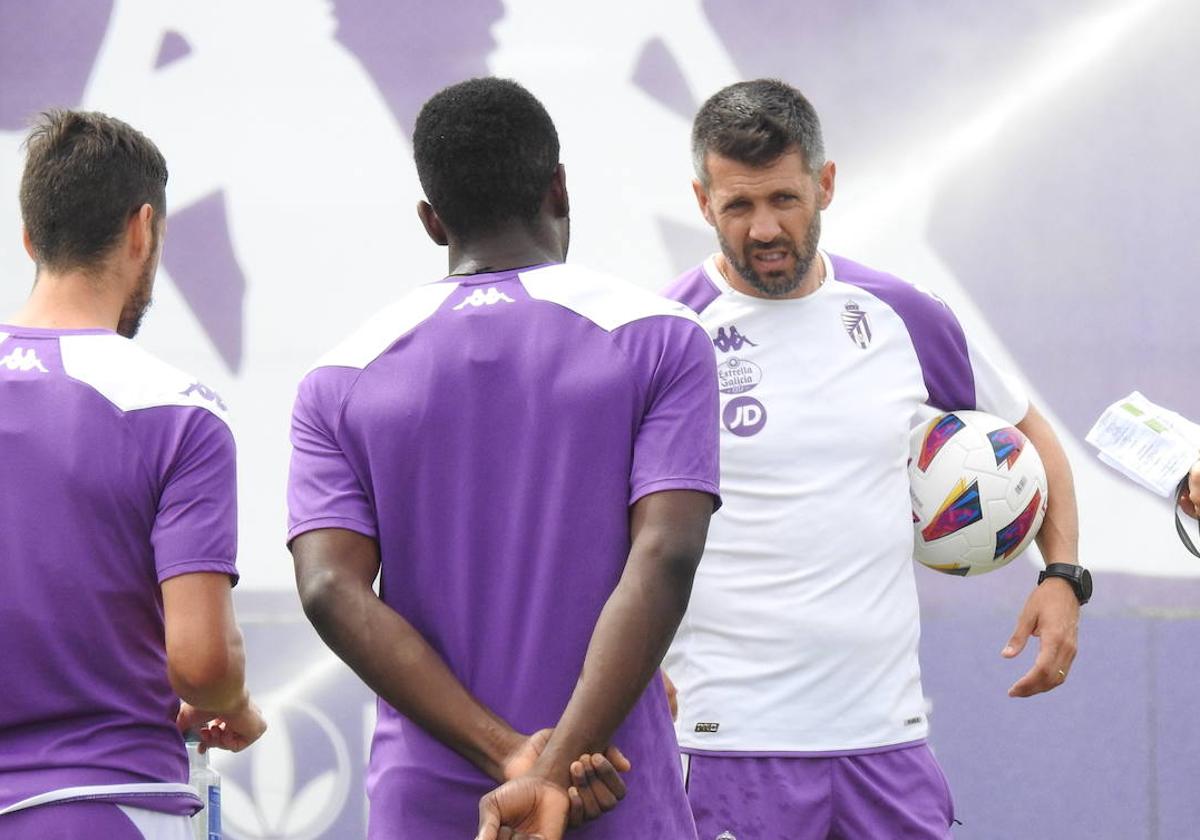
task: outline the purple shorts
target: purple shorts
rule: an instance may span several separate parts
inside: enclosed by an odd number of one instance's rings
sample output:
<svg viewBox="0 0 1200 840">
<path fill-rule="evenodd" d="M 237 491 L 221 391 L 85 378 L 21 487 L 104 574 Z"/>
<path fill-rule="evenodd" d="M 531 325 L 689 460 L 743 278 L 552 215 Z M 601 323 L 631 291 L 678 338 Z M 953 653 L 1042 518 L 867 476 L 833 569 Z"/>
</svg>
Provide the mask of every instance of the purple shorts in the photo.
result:
<svg viewBox="0 0 1200 840">
<path fill-rule="evenodd" d="M 946 840 L 953 817 L 953 805 L 946 778 L 926 744 L 919 744 L 863 754 L 826 757 L 740 757 L 700 752 L 685 754 L 685 784 L 701 840 Z"/>
<path fill-rule="evenodd" d="M 0 840 L 82 840 L 86 838 L 100 840 L 188 840 L 192 835 L 188 817 L 119 806 L 110 802 L 85 800 L 46 804 L 0 816 Z"/>
</svg>

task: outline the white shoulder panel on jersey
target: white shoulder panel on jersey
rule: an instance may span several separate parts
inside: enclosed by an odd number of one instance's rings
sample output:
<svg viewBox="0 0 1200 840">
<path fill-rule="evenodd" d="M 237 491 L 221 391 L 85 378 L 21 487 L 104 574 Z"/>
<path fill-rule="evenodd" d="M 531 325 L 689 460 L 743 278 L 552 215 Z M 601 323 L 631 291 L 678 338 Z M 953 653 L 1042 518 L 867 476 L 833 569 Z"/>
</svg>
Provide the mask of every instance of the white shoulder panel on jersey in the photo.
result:
<svg viewBox="0 0 1200 840">
<path fill-rule="evenodd" d="M 98 335 L 68 335 L 58 338 L 64 372 L 70 377 L 90 386 L 124 412 L 162 406 L 192 406 L 206 410 L 228 423 L 228 410 L 219 395 L 188 374 L 160 360 L 128 339 L 114 334 Z"/>
<path fill-rule="evenodd" d="M 459 284 L 444 282 L 419 287 L 373 316 L 346 340 L 318 360 L 309 371 L 324 367 L 345 367 L 361 369 L 377 358 L 400 338 L 433 315 Z"/>
<path fill-rule="evenodd" d="M 620 278 L 576 266 L 561 264 L 547 267 L 519 275 L 521 283 L 531 298 L 552 302 L 572 311 L 607 331 L 648 317 L 664 315 L 679 317 L 700 323 L 694 312 L 683 304 L 657 295 Z"/>
<path fill-rule="evenodd" d="M 2 332 L 0 332 L 0 343 L 2 343 L 7 339 L 9 334 Z"/>
</svg>

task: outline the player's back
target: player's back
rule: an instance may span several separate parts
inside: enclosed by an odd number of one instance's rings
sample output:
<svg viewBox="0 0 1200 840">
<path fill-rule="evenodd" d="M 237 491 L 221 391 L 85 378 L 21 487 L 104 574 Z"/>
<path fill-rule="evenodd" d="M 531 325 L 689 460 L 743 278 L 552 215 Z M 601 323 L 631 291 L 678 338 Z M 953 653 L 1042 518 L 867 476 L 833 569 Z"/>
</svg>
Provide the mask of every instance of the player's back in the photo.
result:
<svg viewBox="0 0 1200 840">
<path fill-rule="evenodd" d="M 625 284 L 580 268 L 559 265 L 446 280 L 419 289 L 325 360 L 303 383 L 297 412 L 335 438 L 350 467 L 345 486 L 361 486 L 360 499 L 342 507 L 333 524 L 377 536 L 382 554 L 381 596 L 434 646 L 469 690 L 521 732 L 555 725 L 573 690 L 597 616 L 621 575 L 630 548 L 629 505 L 654 490 L 689 488 L 715 493 L 715 434 L 694 440 L 671 439 L 670 421 L 647 421 L 657 403 L 668 401 L 680 364 L 713 365 L 709 340 L 685 308 Z M 393 827 L 470 831 L 474 824 L 473 799 L 492 787 L 485 777 L 382 703 L 370 778 L 373 830 L 385 807 L 407 812 Z M 656 679 L 614 739 L 634 762 L 628 800 L 581 836 L 693 837 L 681 786 L 671 725 L 660 683 Z M 699 401 L 703 428 L 710 427 L 716 396 L 702 388 L 681 398 Z M 293 534 L 311 528 L 296 511 L 306 509 L 293 465 Z M 319 446 L 299 425 L 293 429 L 298 452 Z M 712 469 L 714 481 L 687 481 Z M 438 824 L 435 811 L 460 815 Z M 447 801 L 449 787 L 461 791 L 453 803 Z"/>
<path fill-rule="evenodd" d="M 0 326 L 0 638 L 5 639 L 5 687 L 0 709 L 0 809 L 39 794 L 80 786 L 89 798 L 115 798 L 111 785 L 141 785 L 124 791 L 118 798 L 155 810 L 187 813 L 196 801 L 186 787 L 186 756 L 173 720 L 179 704 L 167 677 L 160 581 L 193 570 L 233 573 L 235 494 L 231 437 L 214 394 L 108 330 L 56 330 Z M 228 491 L 212 495 L 195 491 L 215 484 Z"/>
</svg>

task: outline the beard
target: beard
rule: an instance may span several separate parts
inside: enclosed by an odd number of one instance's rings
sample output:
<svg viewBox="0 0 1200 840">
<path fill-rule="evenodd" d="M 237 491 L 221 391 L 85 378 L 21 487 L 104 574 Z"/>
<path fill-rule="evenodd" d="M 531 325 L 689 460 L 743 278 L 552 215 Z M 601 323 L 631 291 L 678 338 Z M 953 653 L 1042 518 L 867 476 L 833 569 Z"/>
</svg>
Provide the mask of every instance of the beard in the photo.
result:
<svg viewBox="0 0 1200 840">
<path fill-rule="evenodd" d="M 816 257 L 821 228 L 821 217 L 819 211 L 814 214 L 805 233 L 804 241 L 800 246 L 785 234 L 768 243 L 760 243 L 747 240 L 741 255 L 737 254 L 718 229 L 717 234 L 722 253 L 746 283 L 766 297 L 773 298 L 786 298 L 798 289 Z M 779 250 L 784 248 L 794 260 L 794 269 L 790 271 L 772 271 L 761 274 L 752 267 L 752 258 L 755 251 Z"/>
<path fill-rule="evenodd" d="M 138 281 L 125 303 L 120 314 L 116 332 L 126 338 L 133 338 L 140 328 L 143 319 L 152 302 L 152 292 L 156 263 L 156 248 L 152 248 L 139 274 Z"/>
</svg>

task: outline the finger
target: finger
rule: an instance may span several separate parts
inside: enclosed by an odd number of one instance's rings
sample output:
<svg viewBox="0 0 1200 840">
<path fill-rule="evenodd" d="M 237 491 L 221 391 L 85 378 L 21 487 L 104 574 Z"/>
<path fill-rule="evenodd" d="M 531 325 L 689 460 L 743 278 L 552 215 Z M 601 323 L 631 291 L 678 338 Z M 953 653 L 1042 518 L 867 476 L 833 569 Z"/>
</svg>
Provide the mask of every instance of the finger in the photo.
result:
<svg viewBox="0 0 1200 840">
<path fill-rule="evenodd" d="M 607 759 L 618 772 L 629 772 L 632 766 L 629 760 L 618 747 L 614 745 L 610 745 L 607 750 L 605 755 Z"/>
<path fill-rule="evenodd" d="M 625 796 L 626 790 L 625 782 L 615 768 L 603 755 L 593 755 L 593 764 L 600 787 L 606 796 L 600 796 L 598 790 L 598 799 L 605 811 L 611 810 Z"/>
<path fill-rule="evenodd" d="M 573 762 L 570 767 L 570 772 L 574 788 L 580 800 L 581 816 L 581 821 L 586 822 L 597 818 L 602 812 L 581 757 L 581 760 Z"/>
<path fill-rule="evenodd" d="M 479 804 L 479 827 L 475 840 L 502 840 L 500 833 L 500 815 L 493 798 L 489 795 L 482 798 Z"/>
<path fill-rule="evenodd" d="M 584 775 L 584 784 L 577 786 L 584 804 L 585 817 L 589 820 L 599 817 L 603 811 L 595 796 L 594 788 L 597 783 L 591 764 L 590 756 L 585 755 L 581 759 Z"/>
<path fill-rule="evenodd" d="M 1023 611 L 1013 633 L 1002 652 L 1002 656 L 1006 658 L 1013 658 L 1020 654 L 1024 648 L 1030 636 L 1034 631 L 1036 626 L 1034 620 Z"/>
<path fill-rule="evenodd" d="M 1033 665 L 1009 690 L 1009 696 L 1016 697 L 1027 697 L 1047 691 L 1056 686 L 1061 680 L 1058 675 L 1058 669 L 1056 651 L 1057 645 L 1047 640 L 1043 640 L 1041 649 L 1038 656 Z"/>
<path fill-rule="evenodd" d="M 568 824 L 570 828 L 576 828 L 582 825 L 585 821 L 584 808 L 578 790 L 575 786 L 570 786 L 567 791 L 568 801 L 569 799 Z"/>
</svg>

